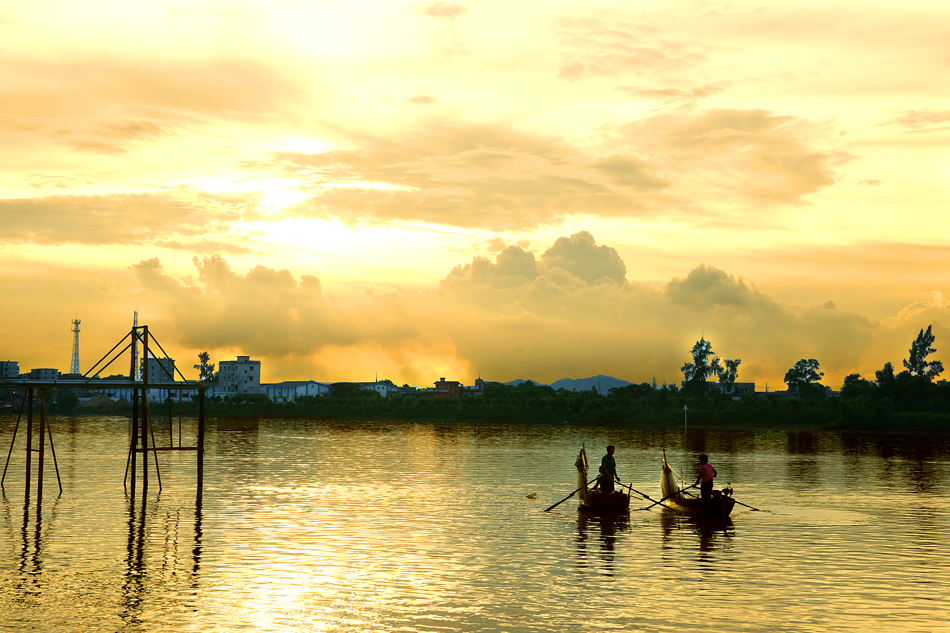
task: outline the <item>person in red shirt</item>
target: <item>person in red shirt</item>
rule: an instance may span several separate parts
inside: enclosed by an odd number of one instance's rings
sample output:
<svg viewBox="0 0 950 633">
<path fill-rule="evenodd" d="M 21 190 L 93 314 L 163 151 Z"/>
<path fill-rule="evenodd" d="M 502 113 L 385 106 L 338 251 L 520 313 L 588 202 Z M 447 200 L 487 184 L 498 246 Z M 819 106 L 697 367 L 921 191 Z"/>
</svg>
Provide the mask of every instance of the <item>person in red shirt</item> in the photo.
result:
<svg viewBox="0 0 950 633">
<path fill-rule="evenodd" d="M 700 463 L 699 474 L 695 483 L 700 485 L 701 495 L 702 499 L 710 499 L 712 494 L 713 484 L 713 480 L 718 474 L 716 470 L 712 465 L 708 463 L 708 456 L 702 453 L 699 457 Z"/>
</svg>

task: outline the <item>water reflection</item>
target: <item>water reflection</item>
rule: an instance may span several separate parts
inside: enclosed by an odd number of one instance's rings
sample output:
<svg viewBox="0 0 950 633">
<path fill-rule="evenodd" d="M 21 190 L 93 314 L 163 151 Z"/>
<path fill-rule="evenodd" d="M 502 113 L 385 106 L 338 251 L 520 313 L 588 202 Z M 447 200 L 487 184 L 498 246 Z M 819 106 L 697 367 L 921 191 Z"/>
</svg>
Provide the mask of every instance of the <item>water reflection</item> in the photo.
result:
<svg viewBox="0 0 950 633">
<path fill-rule="evenodd" d="M 128 626 L 142 624 L 142 613 L 148 609 L 147 596 L 156 586 L 182 580 L 192 589 L 197 588 L 201 562 L 202 544 L 202 515 L 201 496 L 197 497 L 194 512 L 192 538 L 182 538 L 182 515 L 180 507 L 162 504 L 160 494 L 153 502 L 145 495 L 138 498 L 127 498 L 128 508 L 126 557 L 124 579 L 121 591 L 122 601 L 121 618 Z M 158 552 L 149 552 L 161 543 L 160 561 L 155 562 Z M 179 550 L 183 548 L 187 555 L 183 557 Z M 187 573 L 180 577 L 179 572 L 187 569 Z"/>
<path fill-rule="evenodd" d="M 618 539 L 618 534 L 627 531 L 630 525 L 629 514 L 617 514 L 613 513 L 597 514 L 578 509 L 577 534 L 575 540 L 578 564 L 582 568 L 591 567 L 591 560 L 598 561 L 603 575 L 613 576 L 615 572 L 614 561 L 614 549 Z"/>
<path fill-rule="evenodd" d="M 35 503 L 35 510 L 29 502 L 22 505 L 22 520 L 19 524 L 19 528 L 14 528 L 13 508 L 15 504 L 9 502 L 5 494 L 1 497 L 7 510 L 7 521 L 11 535 L 17 534 L 13 539 L 19 546 L 19 551 L 17 569 L 19 573 L 15 588 L 22 599 L 40 594 L 40 590 L 44 565 L 44 542 L 56 518 L 59 496 L 51 504 L 49 518 L 44 519 L 42 503 Z"/>
<path fill-rule="evenodd" d="M 685 534 L 691 533 L 699 537 L 698 548 L 700 552 L 711 552 L 725 545 L 734 535 L 734 527 L 731 517 L 704 517 L 687 515 L 663 509 L 661 513 L 661 523 L 663 536 L 662 541 L 664 549 L 669 549 L 682 542 Z"/>
</svg>

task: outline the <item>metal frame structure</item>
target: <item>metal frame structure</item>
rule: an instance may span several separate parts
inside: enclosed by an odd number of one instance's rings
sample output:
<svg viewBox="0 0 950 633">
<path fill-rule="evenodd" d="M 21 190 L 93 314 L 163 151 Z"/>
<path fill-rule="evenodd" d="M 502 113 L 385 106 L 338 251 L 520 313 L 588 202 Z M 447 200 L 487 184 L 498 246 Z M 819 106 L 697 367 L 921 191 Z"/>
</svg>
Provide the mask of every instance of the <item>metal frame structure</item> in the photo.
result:
<svg viewBox="0 0 950 633">
<path fill-rule="evenodd" d="M 24 394 L 0 484 L 3 485 L 24 408 L 27 413 L 25 500 L 29 505 L 32 471 L 32 453 L 38 452 L 37 479 L 37 504 L 42 503 L 45 439 L 48 434 L 51 452 L 59 481 L 59 473 L 46 413 L 47 389 L 88 387 L 92 378 L 87 376 L 103 371 L 127 351 L 131 350 L 130 376 L 135 376 L 139 345 L 141 345 L 143 358 L 148 359 L 150 341 L 163 353 L 168 356 L 154 337 L 149 332 L 148 325 L 136 326 L 85 374 L 86 382 L 66 384 L 54 381 L 0 382 L 0 388 L 22 390 Z M 179 445 L 175 447 L 170 436 L 169 446 L 157 446 L 151 424 L 151 416 L 147 394 L 151 386 L 148 375 L 148 362 L 145 362 L 141 381 L 108 381 L 109 388 L 127 388 L 132 390 L 131 438 L 124 482 L 132 498 L 135 499 L 139 454 L 143 456 L 141 470 L 143 501 L 149 485 L 148 453 L 153 454 L 160 491 L 161 481 L 157 456 L 157 451 L 196 451 L 197 500 L 200 505 L 202 495 L 205 428 L 205 387 L 199 383 L 185 379 L 176 368 L 183 382 L 162 382 L 159 387 L 172 391 L 198 391 L 198 421 L 197 442 L 196 446 L 181 446 L 181 437 L 179 429 Z M 34 400 L 39 397 L 39 449 L 33 449 Z M 127 340 L 128 344 L 97 371 L 98 367 Z M 171 425 L 171 409 L 169 409 L 169 422 Z"/>
</svg>

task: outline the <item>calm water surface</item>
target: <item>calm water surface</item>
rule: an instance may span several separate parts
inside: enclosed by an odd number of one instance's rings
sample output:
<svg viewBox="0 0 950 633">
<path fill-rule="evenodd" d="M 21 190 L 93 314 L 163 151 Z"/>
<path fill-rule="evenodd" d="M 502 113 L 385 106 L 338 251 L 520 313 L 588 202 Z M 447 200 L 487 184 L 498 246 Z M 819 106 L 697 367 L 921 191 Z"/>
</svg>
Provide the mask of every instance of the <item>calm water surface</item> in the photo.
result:
<svg viewBox="0 0 950 633">
<path fill-rule="evenodd" d="M 950 441 L 946 438 L 762 431 L 655 430 L 262 420 L 254 430 L 208 430 L 203 501 L 195 503 L 195 453 L 161 454 L 162 492 L 152 471 L 147 500 L 131 502 L 123 487 L 129 429 L 125 418 L 53 419 L 53 439 L 64 492 L 60 495 L 48 455 L 43 505 L 24 504 L 25 439 L 17 436 L 0 503 L 0 631 L 380 631 L 384 632 L 509 631 L 950 631 Z M 696 452 L 708 451 L 722 483 L 731 482 L 738 500 L 760 510 L 738 506 L 727 526 L 703 527 L 656 509 L 631 513 L 626 520 L 603 520 L 579 514 L 574 500 L 542 512 L 575 488 L 574 457 L 584 443 L 593 462 L 608 442 L 616 445 L 620 478 L 657 499 L 663 448 L 674 466 L 690 472 Z M 184 444 L 194 443 L 194 420 L 184 421 Z M 0 428 L 0 447 L 10 449 L 10 422 Z M 168 443 L 168 429 L 157 428 L 159 443 Z"/>
</svg>

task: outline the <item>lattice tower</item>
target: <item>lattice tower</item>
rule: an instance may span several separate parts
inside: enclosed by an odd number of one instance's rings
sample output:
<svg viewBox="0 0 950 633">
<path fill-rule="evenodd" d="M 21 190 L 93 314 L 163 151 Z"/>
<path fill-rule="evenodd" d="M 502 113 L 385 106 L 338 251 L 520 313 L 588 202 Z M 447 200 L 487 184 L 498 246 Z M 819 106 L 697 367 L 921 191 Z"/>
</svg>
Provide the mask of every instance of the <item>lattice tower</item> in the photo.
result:
<svg viewBox="0 0 950 633">
<path fill-rule="evenodd" d="M 70 373 L 73 374 L 80 374 L 79 349 L 79 337 L 81 320 L 76 319 L 72 321 L 73 327 L 72 331 L 73 333 L 73 346 Z"/>
</svg>

